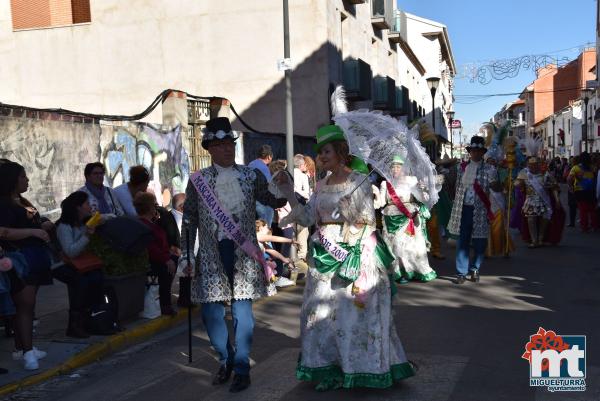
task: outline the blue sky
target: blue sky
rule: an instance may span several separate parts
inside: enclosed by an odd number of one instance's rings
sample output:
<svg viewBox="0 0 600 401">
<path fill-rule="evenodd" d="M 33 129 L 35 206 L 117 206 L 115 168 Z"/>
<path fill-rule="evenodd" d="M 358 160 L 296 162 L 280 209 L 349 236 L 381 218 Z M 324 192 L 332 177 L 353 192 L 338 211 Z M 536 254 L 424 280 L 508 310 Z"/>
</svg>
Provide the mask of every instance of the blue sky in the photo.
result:
<svg viewBox="0 0 600 401">
<path fill-rule="evenodd" d="M 555 57 L 576 58 L 580 51 L 579 46 L 589 42 L 595 42 L 595 26 L 596 0 L 507 0 L 498 2 L 486 0 L 398 0 L 398 8 L 410 13 L 440 22 L 447 25 L 455 61 L 460 74 L 461 67 L 470 63 L 487 60 L 513 58 L 525 55 L 549 54 Z M 477 130 L 481 122 L 486 121 L 505 104 L 518 96 L 494 97 L 471 104 L 459 104 L 467 100 L 458 95 L 509 93 L 519 92 L 536 77 L 531 70 L 522 70 L 517 77 L 492 82 L 486 85 L 471 82 L 465 78 L 455 80 L 455 117 L 463 121 L 464 133 L 469 136 Z"/>
</svg>

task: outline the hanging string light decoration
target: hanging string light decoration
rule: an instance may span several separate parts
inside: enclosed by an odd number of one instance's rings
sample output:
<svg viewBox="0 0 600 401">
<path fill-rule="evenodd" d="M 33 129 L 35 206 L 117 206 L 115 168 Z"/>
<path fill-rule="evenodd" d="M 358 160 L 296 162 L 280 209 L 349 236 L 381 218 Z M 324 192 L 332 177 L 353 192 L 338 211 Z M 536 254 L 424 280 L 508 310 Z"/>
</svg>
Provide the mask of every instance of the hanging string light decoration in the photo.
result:
<svg viewBox="0 0 600 401">
<path fill-rule="evenodd" d="M 572 61 L 567 57 L 558 58 L 550 55 L 527 55 L 514 58 L 489 61 L 487 64 L 476 64 L 474 63 L 462 65 L 462 70 L 456 78 L 468 79 L 472 83 L 478 82 L 479 84 L 486 85 L 495 80 L 503 80 L 509 78 L 515 78 L 523 70 L 536 71 L 541 68 L 551 65 L 561 67 Z"/>
</svg>

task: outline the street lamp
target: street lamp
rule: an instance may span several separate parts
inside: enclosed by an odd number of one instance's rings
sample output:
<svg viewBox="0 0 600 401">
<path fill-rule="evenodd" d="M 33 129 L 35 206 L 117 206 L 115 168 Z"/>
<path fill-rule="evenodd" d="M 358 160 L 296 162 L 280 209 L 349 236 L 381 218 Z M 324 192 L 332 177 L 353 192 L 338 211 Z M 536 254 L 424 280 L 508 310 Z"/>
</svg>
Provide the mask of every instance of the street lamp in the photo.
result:
<svg viewBox="0 0 600 401">
<path fill-rule="evenodd" d="M 592 89 L 590 88 L 583 88 L 581 92 L 582 97 L 584 102 L 585 109 L 585 113 L 584 118 L 582 125 L 582 140 L 584 140 L 585 148 L 586 153 L 588 150 L 588 126 L 587 122 L 588 116 L 588 104 L 590 96 Z"/>
<path fill-rule="evenodd" d="M 450 136 L 450 140 L 451 150 L 450 154 L 452 158 L 453 154 L 453 121 L 455 113 L 451 108 L 450 110 L 448 110 L 446 114 L 449 121 L 449 125 L 450 131 L 449 129 Z"/>
<path fill-rule="evenodd" d="M 440 78 L 438 77 L 431 77 L 426 79 L 429 88 L 431 93 L 432 101 L 432 128 L 435 133 L 435 96 L 437 89 L 439 85 Z"/>
</svg>

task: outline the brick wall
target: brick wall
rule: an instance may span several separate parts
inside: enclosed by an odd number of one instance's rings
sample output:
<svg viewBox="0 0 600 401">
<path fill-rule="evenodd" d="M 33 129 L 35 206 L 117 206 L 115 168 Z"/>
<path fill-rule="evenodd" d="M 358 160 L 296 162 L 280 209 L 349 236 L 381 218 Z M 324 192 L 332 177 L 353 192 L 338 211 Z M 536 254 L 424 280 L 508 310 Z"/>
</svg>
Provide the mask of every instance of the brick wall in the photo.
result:
<svg viewBox="0 0 600 401">
<path fill-rule="evenodd" d="M 13 30 L 23 29 L 42 28 L 56 26 L 62 26 L 79 23 L 91 22 L 90 5 L 90 0 L 11 0 L 11 9 L 13 25 Z"/>
<path fill-rule="evenodd" d="M 11 0 L 11 9 L 13 25 L 13 29 L 22 29 L 44 27 L 51 26 L 50 0 Z"/>
<path fill-rule="evenodd" d="M 534 90 L 534 124 L 539 123 L 549 116 L 566 107 L 573 101 L 581 97 L 581 88 L 585 87 L 587 81 L 596 79 L 595 74 L 589 71 L 595 66 L 596 60 L 596 54 L 595 49 L 584 51 L 577 59 L 560 68 L 552 65 L 540 69 L 537 74 L 538 78 L 533 82 Z"/>
</svg>

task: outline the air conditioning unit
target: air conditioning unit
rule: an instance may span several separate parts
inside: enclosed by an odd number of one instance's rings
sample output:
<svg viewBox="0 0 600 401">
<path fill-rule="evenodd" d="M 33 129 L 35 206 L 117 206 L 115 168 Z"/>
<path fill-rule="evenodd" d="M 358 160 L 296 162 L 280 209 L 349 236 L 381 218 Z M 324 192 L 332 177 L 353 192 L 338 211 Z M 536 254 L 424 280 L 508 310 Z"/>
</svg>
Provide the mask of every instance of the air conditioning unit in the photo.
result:
<svg viewBox="0 0 600 401">
<path fill-rule="evenodd" d="M 346 96 L 348 100 L 359 101 L 371 100 L 371 89 L 373 77 L 370 65 L 361 59 L 348 59 L 343 61 L 343 72 L 344 88 L 346 92 Z"/>
</svg>

